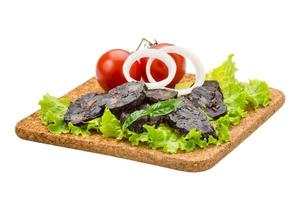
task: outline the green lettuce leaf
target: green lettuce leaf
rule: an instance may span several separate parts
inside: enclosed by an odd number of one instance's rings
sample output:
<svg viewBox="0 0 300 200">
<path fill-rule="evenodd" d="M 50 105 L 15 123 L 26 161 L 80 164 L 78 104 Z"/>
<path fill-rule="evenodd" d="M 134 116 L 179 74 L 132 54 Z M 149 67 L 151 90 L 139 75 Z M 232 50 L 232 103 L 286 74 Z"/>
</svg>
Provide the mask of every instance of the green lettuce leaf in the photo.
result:
<svg viewBox="0 0 300 200">
<path fill-rule="evenodd" d="M 238 81 L 235 77 L 235 73 L 237 69 L 234 62 L 232 61 L 233 55 L 232 53 L 224 63 L 220 66 L 214 69 L 205 76 L 209 80 L 217 80 L 219 83 L 222 92 L 224 96 L 224 101 L 227 107 L 228 111 L 227 117 L 232 125 L 238 125 L 241 119 L 246 116 L 247 110 L 249 106 L 253 109 L 255 109 L 259 106 L 267 106 L 271 98 L 270 94 L 270 90 L 266 82 L 262 81 L 255 80 L 251 80 L 247 83 L 243 83 Z"/>
<path fill-rule="evenodd" d="M 138 133 L 128 130 L 127 129 L 127 133 L 129 136 L 128 140 L 130 141 L 132 145 L 137 146 L 138 146 L 140 142 L 147 142 L 149 138 L 147 133 Z"/>
<path fill-rule="evenodd" d="M 101 119 L 102 121 L 101 117 L 97 117 L 99 118 L 96 118 L 92 120 L 88 121 L 87 126 L 87 131 L 94 130 L 92 131 L 100 132 L 100 128 L 102 123 Z"/>
<path fill-rule="evenodd" d="M 196 147 L 197 146 L 201 147 L 202 149 L 205 146 L 207 146 L 207 142 L 204 140 L 202 140 L 200 139 L 202 134 L 201 135 L 201 131 L 197 131 L 194 129 L 192 129 L 186 136 L 181 138 L 180 143 L 180 149 L 183 151 L 189 152 L 193 151 Z"/>
<path fill-rule="evenodd" d="M 202 135 L 201 131 L 197 131 L 194 129 L 190 130 L 188 134 L 184 136 L 175 131 L 175 130 L 164 124 L 161 124 L 156 128 L 153 126 L 146 125 L 142 126 L 146 129 L 146 133 L 143 133 L 143 137 L 144 137 L 148 136 L 146 141 L 149 146 L 153 149 L 160 149 L 165 152 L 171 153 L 175 153 L 179 151 L 191 152 L 192 151 L 197 147 L 204 148 L 208 146 L 210 144 L 216 144 L 217 140 L 211 137 L 208 142 L 204 139 L 204 140 L 201 139 Z"/>
<path fill-rule="evenodd" d="M 229 94 L 224 97 L 224 101 L 227 107 L 229 120 L 230 120 L 231 124 L 235 125 L 239 124 L 240 120 L 246 115 L 246 110 L 245 110 L 248 103 L 247 100 L 247 94 L 244 90 L 244 86 L 241 84 L 236 82 L 236 83 L 231 84 L 229 88 L 228 87 Z"/>
<path fill-rule="evenodd" d="M 213 137 L 209 139 L 209 144 L 221 144 L 230 141 L 230 137 L 229 128 L 231 123 L 229 115 L 228 114 L 222 117 L 221 117 L 213 122 L 214 125 L 218 135 L 219 139 L 217 140 L 216 141 Z"/>
<path fill-rule="evenodd" d="M 222 92 L 224 96 L 224 101 L 227 107 L 228 113 L 228 117 L 231 124 L 235 125 L 239 124 L 241 118 L 245 116 L 246 112 L 245 109 L 248 103 L 247 98 L 247 94 L 245 90 L 245 86 L 237 81 L 235 77 L 235 73 L 237 70 L 235 63 L 236 62 L 232 62 L 233 54 L 228 56 L 227 61 L 224 61 L 222 65 L 214 69 L 205 76 L 209 80 L 217 80 L 219 83 Z"/>
<path fill-rule="evenodd" d="M 146 124 L 146 125 L 142 126 L 146 129 L 148 136 L 148 142 L 149 146 L 153 149 L 164 148 L 162 149 L 171 153 L 177 151 L 177 149 L 174 149 L 176 145 L 173 144 L 176 139 L 177 135 L 172 132 L 174 131 L 170 128 L 162 124 L 159 127 L 155 128 L 154 126 L 150 126 Z"/>
<path fill-rule="evenodd" d="M 232 59 L 234 55 L 232 54 L 231 54 L 227 57 L 229 58 L 225 61 L 224 61 L 222 65 L 214 69 L 208 73 L 206 75 L 206 79 L 209 80 L 216 80 L 219 82 L 221 90 L 225 96 L 229 94 L 229 92 L 231 85 L 236 83 L 237 81 L 235 78 L 235 73 L 237 70 L 236 65 L 235 67 L 235 62 L 232 61 Z"/>
<path fill-rule="evenodd" d="M 271 98 L 270 90 L 267 83 L 263 81 L 255 80 L 250 80 L 249 82 L 244 84 L 245 90 L 245 91 L 247 94 L 247 99 L 251 106 L 255 109 L 259 106 L 263 106 L 263 107 L 267 106 Z"/>
<path fill-rule="evenodd" d="M 86 136 L 84 137 L 90 136 L 90 132 L 88 131 L 86 126 L 76 126 L 69 122 L 68 124 L 69 132 L 70 133 L 74 134 L 75 135 L 79 135 Z"/>
<path fill-rule="evenodd" d="M 120 121 L 112 114 L 108 108 L 106 108 L 104 112 L 102 117 L 102 121 L 100 129 L 101 133 L 106 137 L 111 137 L 115 138 L 119 140 L 123 139 L 124 135 L 124 130 L 123 132 L 122 127 Z"/>
<path fill-rule="evenodd" d="M 43 123 L 47 125 L 48 125 L 48 129 L 50 132 L 58 134 L 62 133 L 66 133 L 70 132 L 68 126 L 64 120 L 64 116 L 66 112 L 71 101 L 68 99 L 59 99 L 55 97 L 48 94 L 47 94 L 43 96 L 42 100 L 38 101 L 41 108 L 40 111 L 40 117 Z"/>
</svg>

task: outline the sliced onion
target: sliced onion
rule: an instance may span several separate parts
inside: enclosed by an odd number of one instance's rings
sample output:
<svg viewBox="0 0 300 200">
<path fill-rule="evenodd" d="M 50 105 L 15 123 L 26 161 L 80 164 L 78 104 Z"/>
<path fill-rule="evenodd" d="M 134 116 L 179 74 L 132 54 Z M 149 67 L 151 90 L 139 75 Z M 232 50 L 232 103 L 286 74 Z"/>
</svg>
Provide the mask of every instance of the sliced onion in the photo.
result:
<svg viewBox="0 0 300 200">
<path fill-rule="evenodd" d="M 156 89 L 161 88 L 167 85 L 172 81 L 175 76 L 176 72 L 176 64 L 172 57 L 163 51 L 156 49 L 142 49 L 132 53 L 126 60 L 123 65 L 123 73 L 125 77 L 125 78 L 128 82 L 132 81 L 136 81 L 130 75 L 130 70 L 134 62 L 140 59 L 141 58 L 146 57 L 158 59 L 162 61 L 166 64 L 167 67 L 169 72 L 167 78 L 163 80 L 158 82 L 146 83 L 147 87 L 150 89 Z"/>
<path fill-rule="evenodd" d="M 158 49 L 167 53 L 175 53 L 180 55 L 190 60 L 195 69 L 196 75 L 196 80 L 193 86 L 189 88 L 185 89 L 178 90 L 176 89 L 170 89 L 177 91 L 179 95 L 185 95 L 191 93 L 192 90 L 196 87 L 200 86 L 204 83 L 205 79 L 205 72 L 202 64 L 199 58 L 194 54 L 188 50 L 184 48 L 176 46 L 169 46 Z M 153 58 L 149 58 L 146 67 L 146 74 L 149 81 L 149 82 L 154 83 L 157 81 L 152 77 L 150 70 L 151 69 L 151 65 L 154 59 Z M 170 69 L 169 72 L 170 74 Z"/>
</svg>

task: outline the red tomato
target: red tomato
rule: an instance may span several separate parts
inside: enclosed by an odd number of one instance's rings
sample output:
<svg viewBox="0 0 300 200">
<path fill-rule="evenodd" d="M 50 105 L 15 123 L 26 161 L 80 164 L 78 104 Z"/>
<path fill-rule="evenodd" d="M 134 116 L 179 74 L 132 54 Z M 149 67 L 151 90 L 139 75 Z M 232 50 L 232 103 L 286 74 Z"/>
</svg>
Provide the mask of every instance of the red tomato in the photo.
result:
<svg viewBox="0 0 300 200">
<path fill-rule="evenodd" d="M 177 82 L 178 83 L 181 80 L 185 73 L 185 69 L 186 65 L 185 58 L 177 54 L 173 53 L 169 53 L 169 54 L 174 60 L 176 64 L 177 68 L 177 70 L 174 78 L 167 87 L 173 88 Z M 160 81 L 168 77 L 168 69 L 166 65 L 161 61 L 157 59 L 154 59 L 152 63 L 150 72 L 153 77 L 156 81 Z M 144 81 L 149 82 L 147 78 L 146 71 L 146 67 L 148 59 L 149 58 L 141 58 L 140 61 L 140 65 L 141 69 L 142 77 Z M 164 43 L 160 43 L 150 48 L 153 48 L 157 49 L 168 46 L 173 46 L 172 44 Z"/>
<path fill-rule="evenodd" d="M 122 70 L 123 66 L 123 64 L 127 58 L 130 54 L 128 51 L 120 49 L 113 49 L 103 54 L 99 59 L 97 63 L 96 70 L 96 77 L 98 82 L 103 89 L 107 91 L 117 86 L 127 82 L 125 78 Z M 131 77 L 138 81 L 141 79 L 141 71 L 140 67 L 139 62 L 136 61 L 133 65 L 130 71 L 130 73 Z"/>
</svg>

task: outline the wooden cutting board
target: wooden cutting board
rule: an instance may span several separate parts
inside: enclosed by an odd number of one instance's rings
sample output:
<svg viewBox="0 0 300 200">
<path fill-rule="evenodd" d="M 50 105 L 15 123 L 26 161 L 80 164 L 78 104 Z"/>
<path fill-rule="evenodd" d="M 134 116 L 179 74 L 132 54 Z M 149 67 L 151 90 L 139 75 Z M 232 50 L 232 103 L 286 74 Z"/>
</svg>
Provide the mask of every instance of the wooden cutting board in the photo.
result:
<svg viewBox="0 0 300 200">
<path fill-rule="evenodd" d="M 161 166 L 191 172 L 196 172 L 209 169 L 229 153 L 251 134 L 282 106 L 285 100 L 284 94 L 280 91 L 276 89 L 272 89 L 272 100 L 267 108 L 260 108 L 255 111 L 248 112 L 246 117 L 242 119 L 240 125 L 231 127 L 230 131 L 231 137 L 231 141 L 219 146 L 211 146 L 205 149 L 198 149 L 192 152 L 186 153 L 169 154 L 158 150 L 153 150 L 144 145 L 136 147 L 125 141 L 118 141 L 112 138 L 106 138 L 98 134 L 93 134 L 89 137 L 85 137 L 68 134 L 64 134 L 58 135 L 48 132 L 47 127 L 41 123 L 39 116 L 39 111 L 34 113 L 20 121 L 16 125 L 16 133 L 20 138 L 33 141 L 66 147 L 104 154 Z M 91 92 L 104 92 L 99 86 L 95 78 L 90 79 L 65 95 L 64 96 L 73 100 L 84 94 Z M 194 75 L 192 74 L 186 74 L 182 81 L 194 80 Z"/>
</svg>

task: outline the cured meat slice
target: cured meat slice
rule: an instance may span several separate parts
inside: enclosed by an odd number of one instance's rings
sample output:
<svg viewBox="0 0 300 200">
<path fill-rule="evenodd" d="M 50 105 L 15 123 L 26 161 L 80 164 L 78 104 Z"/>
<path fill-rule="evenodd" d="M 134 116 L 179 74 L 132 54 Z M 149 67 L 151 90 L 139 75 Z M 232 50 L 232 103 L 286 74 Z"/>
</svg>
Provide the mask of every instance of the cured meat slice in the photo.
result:
<svg viewBox="0 0 300 200">
<path fill-rule="evenodd" d="M 123 111 L 130 110 L 128 109 L 133 109 L 141 104 L 145 98 L 145 90 L 147 89 L 145 84 L 141 82 L 129 82 L 124 84 L 123 84 L 114 88 L 109 91 L 107 96 L 106 103 L 106 107 L 110 109 L 110 110 L 113 114 L 118 115 Z"/>
<path fill-rule="evenodd" d="M 223 101 L 223 95 L 220 89 L 219 85 L 217 81 L 205 81 L 203 85 L 199 87 L 193 88 L 192 93 L 187 96 L 192 103 L 193 103 L 195 107 L 200 108 L 205 111 L 208 116 L 214 119 L 216 119 L 226 114 L 227 112 L 227 108 Z"/>
<path fill-rule="evenodd" d="M 70 122 L 75 125 L 82 124 L 90 120 L 98 117 L 102 115 L 104 110 L 106 99 L 106 94 L 89 93 L 85 95 L 84 95 L 70 104 L 66 113 L 64 117 L 65 121 Z"/>
<path fill-rule="evenodd" d="M 182 102 L 175 112 L 169 114 L 165 119 L 166 123 L 171 127 L 178 131 L 181 134 L 185 135 L 191 130 L 194 128 L 198 131 L 202 131 L 202 139 L 206 138 L 207 140 L 210 134 L 212 136 L 215 138 L 218 138 L 216 133 L 213 127 L 209 121 L 205 113 L 198 108 L 197 108 L 187 99 L 183 97 L 182 98 Z"/>
<path fill-rule="evenodd" d="M 176 98 L 178 94 L 178 92 L 166 89 L 151 89 L 153 90 L 148 90 L 145 92 L 146 98 L 150 103 L 155 103 L 159 101 L 167 100 L 172 98 Z"/>
</svg>

